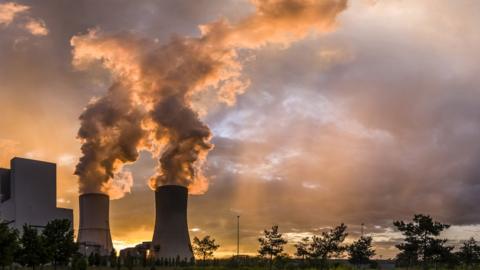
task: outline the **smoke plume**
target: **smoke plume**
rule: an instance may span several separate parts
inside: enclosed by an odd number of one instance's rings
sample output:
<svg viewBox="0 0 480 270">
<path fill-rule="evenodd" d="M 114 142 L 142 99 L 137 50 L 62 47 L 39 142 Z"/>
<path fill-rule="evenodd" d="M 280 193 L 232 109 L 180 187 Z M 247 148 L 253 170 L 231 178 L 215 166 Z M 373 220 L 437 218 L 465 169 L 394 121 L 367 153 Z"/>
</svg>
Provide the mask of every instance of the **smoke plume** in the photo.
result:
<svg viewBox="0 0 480 270">
<path fill-rule="evenodd" d="M 149 150 L 159 161 L 155 175 L 150 178 L 150 185 L 154 190 L 158 185 L 173 184 L 186 186 L 192 194 L 201 194 L 207 190 L 209 184 L 201 172 L 202 165 L 213 146 L 210 141 L 212 136 L 210 129 L 200 118 L 200 113 L 208 112 L 208 107 L 193 103 L 194 99 L 208 92 L 215 92 L 215 101 L 233 105 L 237 96 L 243 93 L 249 85 L 249 80 L 242 75 L 242 63 L 237 53 L 242 49 L 250 52 L 269 44 L 279 44 L 286 47 L 290 44 L 310 34 L 321 33 L 331 30 L 335 25 L 337 15 L 346 9 L 346 0 L 253 0 L 256 10 L 254 14 L 236 23 L 231 23 L 224 19 L 200 26 L 201 33 L 199 37 L 174 37 L 166 44 L 159 44 L 155 41 L 126 32 L 111 34 L 103 33 L 97 29 L 90 30 L 87 34 L 75 36 L 71 39 L 73 50 L 73 64 L 78 68 L 86 68 L 93 62 L 100 61 L 104 67 L 110 71 L 115 82 L 103 97 L 92 100 L 80 117 L 81 125 L 78 136 L 82 142 L 82 156 L 75 172 L 80 178 L 80 192 L 103 192 L 120 197 L 131 188 L 116 178 L 125 164 L 137 161 L 140 150 Z M 118 183 L 124 184 L 119 188 Z"/>
</svg>

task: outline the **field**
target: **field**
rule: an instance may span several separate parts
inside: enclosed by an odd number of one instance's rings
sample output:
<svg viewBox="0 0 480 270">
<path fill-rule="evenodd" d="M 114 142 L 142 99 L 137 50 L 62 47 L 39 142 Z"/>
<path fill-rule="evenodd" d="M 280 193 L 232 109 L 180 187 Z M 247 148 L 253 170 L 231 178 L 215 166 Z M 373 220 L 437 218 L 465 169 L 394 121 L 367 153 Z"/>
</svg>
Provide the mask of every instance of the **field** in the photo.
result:
<svg viewBox="0 0 480 270">
<path fill-rule="evenodd" d="M 255 266 L 243 266 L 239 267 L 221 266 L 208 266 L 204 267 L 200 266 L 176 267 L 134 267 L 130 268 L 124 267 L 116 268 L 100 266 L 90 266 L 86 269 L 105 270 L 112 270 L 116 269 L 129 270 L 228 270 L 232 269 L 237 270 L 269 270 L 269 267 Z M 393 268 L 389 267 L 385 268 L 356 268 L 351 266 L 341 265 L 335 267 L 327 268 L 330 270 L 356 270 L 360 269 L 364 270 L 383 269 L 411 270 L 424 270 L 420 267 L 408 268 Z M 427 270 L 474 270 L 480 269 L 480 266 L 475 266 L 470 268 L 463 266 L 458 266 L 453 268 L 441 267 L 432 267 Z M 41 267 L 36 267 L 35 270 L 72 270 L 72 267 L 56 267 L 56 269 L 51 266 L 45 266 Z M 277 270 L 281 269 L 290 270 L 318 270 L 319 268 L 308 267 L 306 268 L 294 267 L 290 267 L 286 266 L 285 268 L 271 268 Z M 10 266 L 12 267 L 5 267 L 4 270 L 20 270 L 33 269 L 30 267 Z"/>
</svg>

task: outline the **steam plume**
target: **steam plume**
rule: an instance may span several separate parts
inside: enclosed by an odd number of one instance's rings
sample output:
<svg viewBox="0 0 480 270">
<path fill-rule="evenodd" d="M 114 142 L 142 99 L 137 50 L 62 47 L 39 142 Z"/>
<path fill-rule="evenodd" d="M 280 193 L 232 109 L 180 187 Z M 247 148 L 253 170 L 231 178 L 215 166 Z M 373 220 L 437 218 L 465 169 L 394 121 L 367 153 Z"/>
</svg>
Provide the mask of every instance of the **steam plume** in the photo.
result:
<svg viewBox="0 0 480 270">
<path fill-rule="evenodd" d="M 237 96 L 245 91 L 249 84 L 248 79 L 242 76 L 242 65 L 237 55 L 239 49 L 254 50 L 271 43 L 287 46 L 311 33 L 322 33 L 334 28 L 336 16 L 346 8 L 346 0 L 253 0 L 257 12 L 233 25 L 225 19 L 200 26 L 201 37 L 173 37 L 168 44 L 160 45 L 152 40 L 139 37 L 131 33 L 106 34 L 94 29 L 83 35 L 74 36 L 71 40 L 74 55 L 73 64 L 79 68 L 84 68 L 98 59 L 111 73 L 115 82 L 105 96 L 91 102 L 81 116 L 81 127 L 78 135 L 82 142 L 82 156 L 75 172 L 80 177 L 80 192 L 119 192 L 115 197 L 120 197 L 130 188 L 125 186 L 118 188 L 116 177 L 125 163 L 135 162 L 141 149 L 147 149 L 160 160 L 155 175 L 150 178 L 151 188 L 166 184 L 186 185 L 191 193 L 198 194 L 207 191 L 208 184 L 200 169 L 213 145 L 209 142 L 212 136 L 210 129 L 200 120 L 199 111 L 206 112 L 208 108 L 193 103 L 193 98 L 210 91 L 215 91 L 216 101 L 233 105 Z"/>
</svg>

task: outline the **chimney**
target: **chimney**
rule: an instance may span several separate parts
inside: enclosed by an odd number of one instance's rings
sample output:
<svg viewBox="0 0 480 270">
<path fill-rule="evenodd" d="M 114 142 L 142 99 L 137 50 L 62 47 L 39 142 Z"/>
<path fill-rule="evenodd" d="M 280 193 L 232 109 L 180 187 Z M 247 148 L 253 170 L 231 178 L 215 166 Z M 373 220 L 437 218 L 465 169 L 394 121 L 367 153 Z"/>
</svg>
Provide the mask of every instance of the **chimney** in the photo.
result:
<svg viewBox="0 0 480 270">
<path fill-rule="evenodd" d="M 175 259 L 178 257 L 182 260 L 190 260 L 193 256 L 189 235 L 187 221 L 187 210 L 188 190 L 186 187 L 175 185 L 165 185 L 157 188 L 155 192 L 156 212 L 155 225 L 152 243 L 152 252 L 157 259 L 164 258 L 170 258 Z"/>
<path fill-rule="evenodd" d="M 80 217 L 80 221 L 77 241 L 80 247 L 80 252 L 85 255 L 88 255 L 92 253 L 97 253 L 101 255 L 109 255 L 113 248 L 109 224 L 109 196 L 98 193 L 86 193 L 79 196 Z"/>
</svg>

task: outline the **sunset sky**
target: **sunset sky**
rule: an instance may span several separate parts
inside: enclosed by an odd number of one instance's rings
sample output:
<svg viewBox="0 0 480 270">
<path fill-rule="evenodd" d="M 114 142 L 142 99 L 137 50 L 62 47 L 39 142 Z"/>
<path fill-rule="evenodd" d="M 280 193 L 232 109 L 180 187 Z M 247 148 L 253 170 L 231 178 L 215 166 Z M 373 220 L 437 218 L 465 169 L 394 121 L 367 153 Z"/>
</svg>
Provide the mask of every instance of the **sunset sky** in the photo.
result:
<svg viewBox="0 0 480 270">
<path fill-rule="evenodd" d="M 349 226 L 349 241 L 359 236 L 361 222 L 373 238 L 377 253 L 385 258 L 394 256 L 400 235 L 391 228 L 394 220 L 411 218 L 414 213 L 426 213 L 441 221 L 454 225 L 445 234 L 454 244 L 472 236 L 480 239 L 480 66 L 478 62 L 480 54 L 480 1 L 350 0 L 345 8 L 325 16 L 325 24 L 301 34 L 298 18 L 280 23 L 245 19 L 257 12 L 255 4 L 248 0 L 155 0 L 9 1 L 0 0 L 0 167 L 8 168 L 10 159 L 15 156 L 57 162 L 57 206 L 75 209 L 75 229 L 78 225 L 78 176 L 74 175 L 75 167 L 82 155 L 77 134 L 81 124 L 79 118 L 85 108 L 103 96 L 120 75 L 117 67 L 96 61 L 85 66 L 78 62 L 96 55 L 88 50 L 92 39 L 119 41 L 117 47 L 128 46 L 125 56 L 134 52 L 152 57 L 153 64 L 164 59 L 148 47 L 167 44 L 179 37 L 197 38 L 206 34 L 198 27 L 226 19 L 237 28 L 231 40 L 243 69 L 239 71 L 245 86 L 236 92 L 236 102 L 213 102 L 210 94 L 200 95 L 192 108 L 211 130 L 213 147 L 202 166 L 209 188 L 203 195 L 190 195 L 188 213 L 190 236 L 212 235 L 220 244 L 218 256 L 232 255 L 236 249 L 236 216 L 241 215 L 241 253 L 255 254 L 258 246 L 257 238 L 264 228 L 277 223 L 289 240 L 287 251 L 292 252 L 295 241 L 344 222 Z M 133 186 L 111 203 L 111 233 L 117 249 L 152 239 L 154 220 L 154 194 L 149 186 L 149 179 L 154 175 L 157 162 L 150 152 L 143 150 L 137 162 L 124 166 L 123 172 L 133 177 Z M 268 39 L 247 37 L 253 24 L 261 24 L 262 35 L 271 34 Z M 132 36 L 150 41 L 147 47 L 137 46 Z M 276 36 L 283 26 L 288 30 L 289 40 Z M 127 61 L 127 68 L 136 66 Z"/>
</svg>

